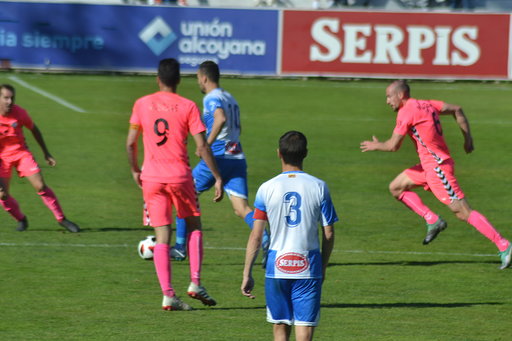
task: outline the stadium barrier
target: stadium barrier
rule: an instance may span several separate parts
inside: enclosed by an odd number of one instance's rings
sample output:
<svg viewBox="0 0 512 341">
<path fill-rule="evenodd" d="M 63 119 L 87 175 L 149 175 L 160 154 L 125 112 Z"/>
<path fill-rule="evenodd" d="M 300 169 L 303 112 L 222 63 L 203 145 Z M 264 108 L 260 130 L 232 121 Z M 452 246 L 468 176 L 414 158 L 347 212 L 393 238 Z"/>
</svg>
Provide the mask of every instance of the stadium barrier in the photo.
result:
<svg viewBox="0 0 512 341">
<path fill-rule="evenodd" d="M 512 79 L 510 64 L 510 14 L 473 13 L 314 11 L 278 9 L 230 9 L 78 4 L 10 2 L 0 1 L 0 68 L 46 70 L 144 72 L 153 73 L 159 59 L 173 57 L 181 61 L 183 72 L 194 73 L 203 60 L 217 61 L 224 73 L 243 75 L 290 76 L 367 77 L 373 78 L 404 77 L 435 79 Z"/>
</svg>

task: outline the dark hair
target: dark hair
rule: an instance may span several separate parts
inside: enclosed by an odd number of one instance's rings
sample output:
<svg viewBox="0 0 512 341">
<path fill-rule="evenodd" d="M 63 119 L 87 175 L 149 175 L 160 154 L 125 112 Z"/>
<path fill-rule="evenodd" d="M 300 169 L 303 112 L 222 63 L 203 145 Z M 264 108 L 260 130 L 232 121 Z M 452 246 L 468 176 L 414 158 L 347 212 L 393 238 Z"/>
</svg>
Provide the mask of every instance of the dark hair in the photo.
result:
<svg viewBox="0 0 512 341">
<path fill-rule="evenodd" d="M 392 83 L 393 85 L 394 83 L 394 91 L 399 92 L 403 92 L 408 98 L 410 95 L 410 88 L 406 80 L 397 80 Z"/>
<path fill-rule="evenodd" d="M 2 89 L 6 89 L 13 93 L 13 100 L 15 97 L 15 89 L 12 85 L 8 84 L 1 84 L 0 86 L 0 90 Z"/>
<path fill-rule="evenodd" d="M 207 78 L 211 81 L 218 84 L 219 83 L 220 75 L 220 71 L 218 66 L 215 62 L 211 61 L 206 61 L 202 63 L 201 63 L 199 67 L 199 69 L 200 73 L 206 75 Z"/>
<path fill-rule="evenodd" d="M 180 81 L 180 64 L 176 59 L 172 58 L 168 58 L 160 61 L 158 69 L 158 76 L 161 82 L 165 85 L 172 88 L 176 88 Z"/>
<path fill-rule="evenodd" d="M 281 136 L 279 140 L 279 151 L 285 163 L 293 166 L 302 167 L 303 160 L 307 155 L 307 140 L 304 134 L 300 132 L 296 131 L 290 131 Z"/>
</svg>

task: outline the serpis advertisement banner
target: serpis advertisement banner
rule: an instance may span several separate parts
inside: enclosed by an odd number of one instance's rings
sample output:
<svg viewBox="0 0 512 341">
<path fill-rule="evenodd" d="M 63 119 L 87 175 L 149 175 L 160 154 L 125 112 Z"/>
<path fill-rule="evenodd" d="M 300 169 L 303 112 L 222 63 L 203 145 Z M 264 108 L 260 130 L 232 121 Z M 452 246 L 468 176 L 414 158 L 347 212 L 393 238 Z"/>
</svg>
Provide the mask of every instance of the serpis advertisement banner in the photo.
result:
<svg viewBox="0 0 512 341">
<path fill-rule="evenodd" d="M 164 6 L 136 6 L 0 2 L 0 60 L 8 60 L 13 67 L 61 69 L 128 71 L 155 71 L 159 59 L 173 57 L 181 62 L 183 71 L 194 72 L 203 60 L 215 60 L 225 73 L 274 75 L 276 71 L 277 53 L 278 10 L 211 9 L 170 7 Z"/>
<path fill-rule="evenodd" d="M 350 12 L 332 12 L 284 11 L 283 32 L 282 63 L 281 71 L 283 75 L 320 75 L 374 77 L 402 77 L 435 78 L 506 79 L 508 75 L 509 29 L 510 15 L 486 14 L 418 13 Z"/>
</svg>

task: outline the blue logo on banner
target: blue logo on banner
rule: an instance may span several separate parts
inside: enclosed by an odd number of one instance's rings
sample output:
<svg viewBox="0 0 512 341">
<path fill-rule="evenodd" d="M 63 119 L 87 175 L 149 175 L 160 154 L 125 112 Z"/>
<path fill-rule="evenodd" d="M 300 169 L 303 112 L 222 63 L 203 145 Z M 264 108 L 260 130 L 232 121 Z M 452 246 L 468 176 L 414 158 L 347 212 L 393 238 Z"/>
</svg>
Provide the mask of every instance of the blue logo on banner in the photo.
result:
<svg viewBox="0 0 512 341">
<path fill-rule="evenodd" d="M 147 45 L 156 56 L 158 56 L 168 48 L 177 38 L 176 34 L 172 30 L 170 26 L 159 16 L 157 16 L 146 26 L 143 28 L 139 34 L 139 38 Z"/>
</svg>

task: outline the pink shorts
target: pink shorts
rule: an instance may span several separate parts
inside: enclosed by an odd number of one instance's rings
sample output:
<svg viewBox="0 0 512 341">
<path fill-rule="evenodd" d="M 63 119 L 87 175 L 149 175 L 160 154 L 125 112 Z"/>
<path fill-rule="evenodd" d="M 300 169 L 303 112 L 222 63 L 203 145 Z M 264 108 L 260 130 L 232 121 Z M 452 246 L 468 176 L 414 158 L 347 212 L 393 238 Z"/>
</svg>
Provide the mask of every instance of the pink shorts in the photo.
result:
<svg viewBox="0 0 512 341">
<path fill-rule="evenodd" d="M 192 181 L 185 183 L 177 184 L 159 183 L 143 181 L 142 186 L 145 205 L 144 210 L 144 225 L 155 227 L 168 225 L 172 225 L 173 217 L 173 206 L 176 210 L 176 215 L 180 218 L 185 218 L 191 216 L 201 216 L 197 195 Z"/>
<path fill-rule="evenodd" d="M 447 205 L 451 203 L 455 200 L 464 198 L 464 194 L 461 189 L 454 175 L 454 164 L 453 160 L 447 160 L 440 164 L 435 164 L 423 165 L 419 164 L 405 170 L 406 175 L 416 184 L 424 187 L 425 190 L 430 191 L 435 195 L 438 200 Z"/>
<path fill-rule="evenodd" d="M 20 178 L 21 177 L 26 177 L 40 172 L 40 168 L 30 151 L 22 151 L 10 156 L 2 156 L 0 159 L 0 178 L 10 178 L 12 168 L 15 168 Z"/>
</svg>

